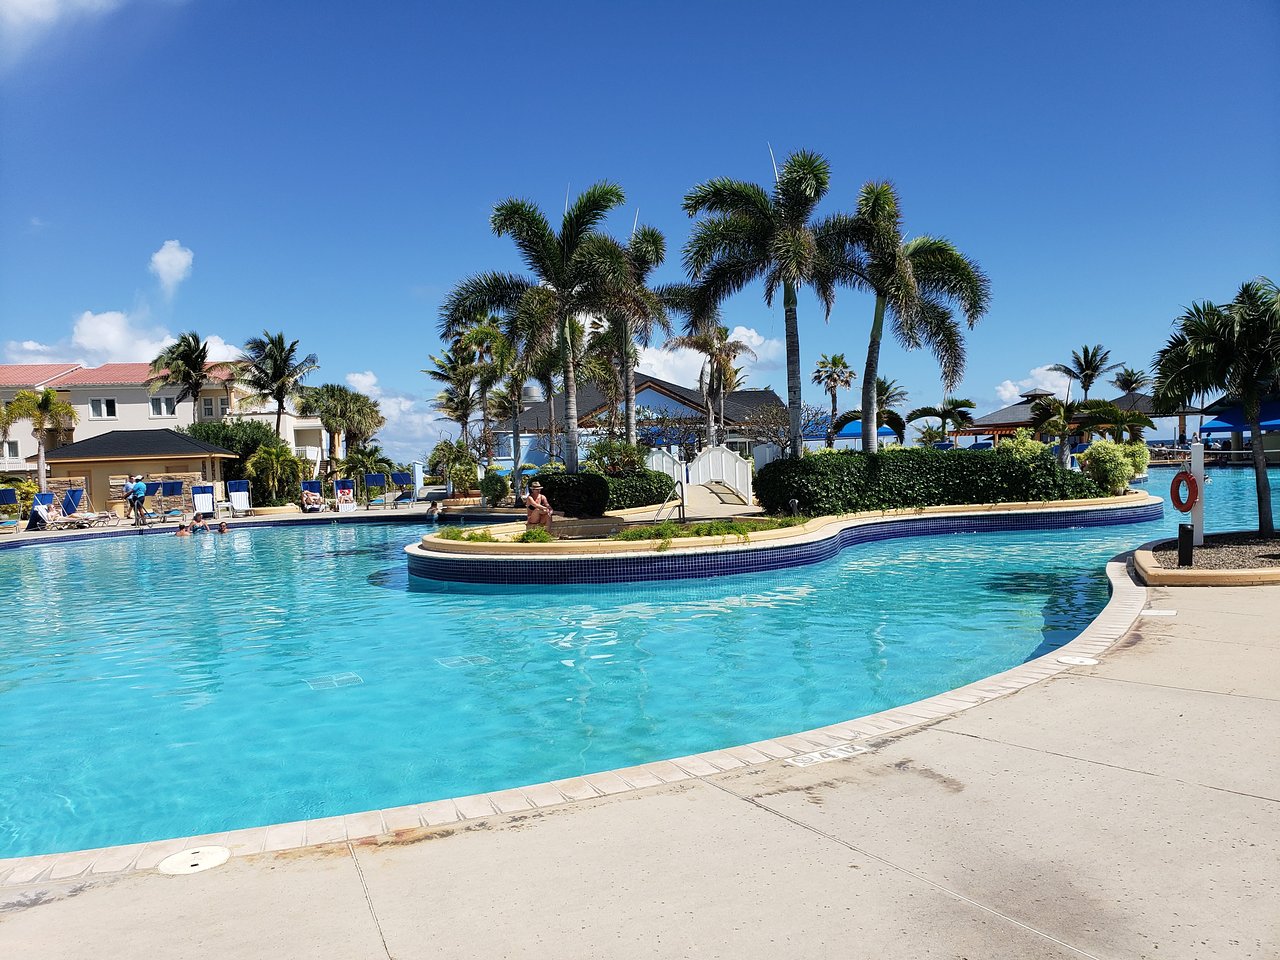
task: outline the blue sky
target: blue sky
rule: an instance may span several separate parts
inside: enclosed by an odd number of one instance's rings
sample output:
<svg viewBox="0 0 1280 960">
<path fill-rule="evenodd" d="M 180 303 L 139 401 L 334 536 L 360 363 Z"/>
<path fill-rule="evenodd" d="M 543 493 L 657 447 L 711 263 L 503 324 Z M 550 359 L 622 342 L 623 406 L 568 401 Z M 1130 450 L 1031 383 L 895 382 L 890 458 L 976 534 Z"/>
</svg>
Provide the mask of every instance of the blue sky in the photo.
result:
<svg viewBox="0 0 1280 960">
<path fill-rule="evenodd" d="M 165 338 L 188 328 L 234 345 L 265 328 L 283 330 L 320 355 L 320 381 L 351 382 L 380 394 L 393 420 L 382 437 L 399 457 L 422 453 L 442 429 L 425 400 L 432 392 L 420 370 L 437 349 L 436 308 L 452 283 L 475 270 L 519 268 L 512 246 L 488 231 L 493 202 L 521 194 L 558 213 L 566 194 L 604 177 L 621 183 L 629 199 L 610 227 L 625 236 L 635 214 L 667 232 L 671 254 L 658 279 L 677 280 L 689 223 L 679 204 L 689 186 L 714 175 L 769 181 L 769 150 L 816 149 L 831 160 L 834 186 L 823 212 L 850 208 L 864 180 L 889 177 L 900 188 L 909 232 L 947 235 L 992 277 L 993 309 L 969 337 L 970 363 L 960 392 L 989 410 L 1083 343 L 1103 342 L 1117 359 L 1144 367 L 1183 306 L 1196 299 L 1227 300 L 1244 279 L 1280 272 L 1280 7 L 1271 0 L 1051 4 L 944 2 L 902 4 L 447 4 L 205 0 L 0 0 L 0 353 L 3 359 L 146 359 Z M 801 301 L 803 365 L 839 350 L 860 370 L 872 303 L 846 291 L 827 325 L 813 300 Z M 726 304 L 726 319 L 760 348 L 751 383 L 783 389 L 782 318 L 751 288 Z M 889 346 L 881 369 L 909 386 L 913 405 L 941 398 L 935 361 Z M 657 354 L 648 365 L 689 380 L 697 364 Z"/>
</svg>

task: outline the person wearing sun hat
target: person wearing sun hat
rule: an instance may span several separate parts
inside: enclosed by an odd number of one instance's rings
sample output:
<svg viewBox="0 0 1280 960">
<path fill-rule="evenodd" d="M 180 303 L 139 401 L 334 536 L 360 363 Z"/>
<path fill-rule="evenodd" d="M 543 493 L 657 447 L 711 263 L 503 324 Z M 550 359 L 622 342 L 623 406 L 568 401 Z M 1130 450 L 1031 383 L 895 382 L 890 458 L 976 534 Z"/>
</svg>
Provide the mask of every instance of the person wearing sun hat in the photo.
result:
<svg viewBox="0 0 1280 960">
<path fill-rule="evenodd" d="M 530 486 L 528 492 L 524 498 L 527 509 L 527 528 L 540 527 L 550 532 L 552 517 L 552 509 L 550 503 L 542 492 L 542 486 L 536 479 Z"/>
</svg>

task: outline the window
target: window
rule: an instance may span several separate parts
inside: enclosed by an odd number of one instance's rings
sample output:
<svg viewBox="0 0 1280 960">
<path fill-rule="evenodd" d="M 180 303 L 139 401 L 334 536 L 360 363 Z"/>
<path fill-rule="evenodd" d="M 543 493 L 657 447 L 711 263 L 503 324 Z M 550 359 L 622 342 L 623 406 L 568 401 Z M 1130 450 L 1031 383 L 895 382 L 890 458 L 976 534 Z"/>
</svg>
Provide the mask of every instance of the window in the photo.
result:
<svg viewBox="0 0 1280 960">
<path fill-rule="evenodd" d="M 213 398 L 205 397 L 202 404 L 203 410 L 203 416 L 207 419 L 211 419 L 214 414 L 214 405 Z"/>
<path fill-rule="evenodd" d="M 171 417 L 175 416 L 176 408 L 176 402 L 174 398 L 168 397 L 154 397 L 150 399 L 151 413 L 151 417 Z"/>
<path fill-rule="evenodd" d="M 230 403 L 229 398 L 223 397 L 218 399 L 219 409 L 219 416 L 224 418 L 228 415 Z"/>
<path fill-rule="evenodd" d="M 19 454 L 17 441 L 10 440 L 3 443 L 3 453 L 6 458 L 11 459 L 17 459 Z"/>
<path fill-rule="evenodd" d="M 90 414 L 90 419 L 115 419 L 117 415 L 115 398 L 94 398 L 89 400 Z"/>
</svg>

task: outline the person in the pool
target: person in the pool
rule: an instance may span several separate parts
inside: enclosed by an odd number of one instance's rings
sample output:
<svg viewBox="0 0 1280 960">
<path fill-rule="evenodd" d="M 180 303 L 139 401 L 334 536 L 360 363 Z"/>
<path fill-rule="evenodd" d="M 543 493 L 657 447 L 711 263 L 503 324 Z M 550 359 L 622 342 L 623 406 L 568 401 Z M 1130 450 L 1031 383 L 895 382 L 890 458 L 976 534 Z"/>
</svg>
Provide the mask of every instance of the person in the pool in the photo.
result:
<svg viewBox="0 0 1280 960">
<path fill-rule="evenodd" d="M 541 527 L 550 533 L 553 512 L 550 503 L 542 492 L 542 485 L 535 480 L 531 485 L 524 499 L 527 510 L 527 528 Z"/>
<path fill-rule="evenodd" d="M 179 522 L 175 535 L 176 537 L 187 537 L 191 536 L 191 532 L 187 524 Z"/>
<path fill-rule="evenodd" d="M 216 530 L 216 533 L 221 534 L 225 534 L 229 532 L 228 523 L 224 520 L 225 521 L 220 521 Z"/>
<path fill-rule="evenodd" d="M 202 513 L 195 513 L 190 523 L 190 532 L 193 534 L 199 530 L 202 530 L 207 533 L 211 531 Z"/>
</svg>

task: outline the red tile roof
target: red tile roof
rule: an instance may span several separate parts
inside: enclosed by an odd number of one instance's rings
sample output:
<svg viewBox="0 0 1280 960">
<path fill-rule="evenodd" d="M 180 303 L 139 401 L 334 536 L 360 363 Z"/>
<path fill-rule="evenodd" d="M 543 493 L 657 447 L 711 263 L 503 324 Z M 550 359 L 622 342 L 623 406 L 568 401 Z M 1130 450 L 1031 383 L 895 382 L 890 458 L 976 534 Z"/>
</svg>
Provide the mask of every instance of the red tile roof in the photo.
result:
<svg viewBox="0 0 1280 960">
<path fill-rule="evenodd" d="M 78 369 L 79 364 L 71 363 L 53 363 L 51 364 L 0 364 L 0 387 L 30 388 L 40 386 L 62 375 Z"/>
<path fill-rule="evenodd" d="M 75 386 L 111 386 L 142 385 L 148 383 L 151 378 L 149 363 L 107 363 L 97 367 L 76 369 L 57 379 L 56 383 L 50 384 L 60 389 Z M 228 369 L 224 367 L 210 371 L 210 378 L 214 380 L 227 380 L 231 374 Z"/>
</svg>

